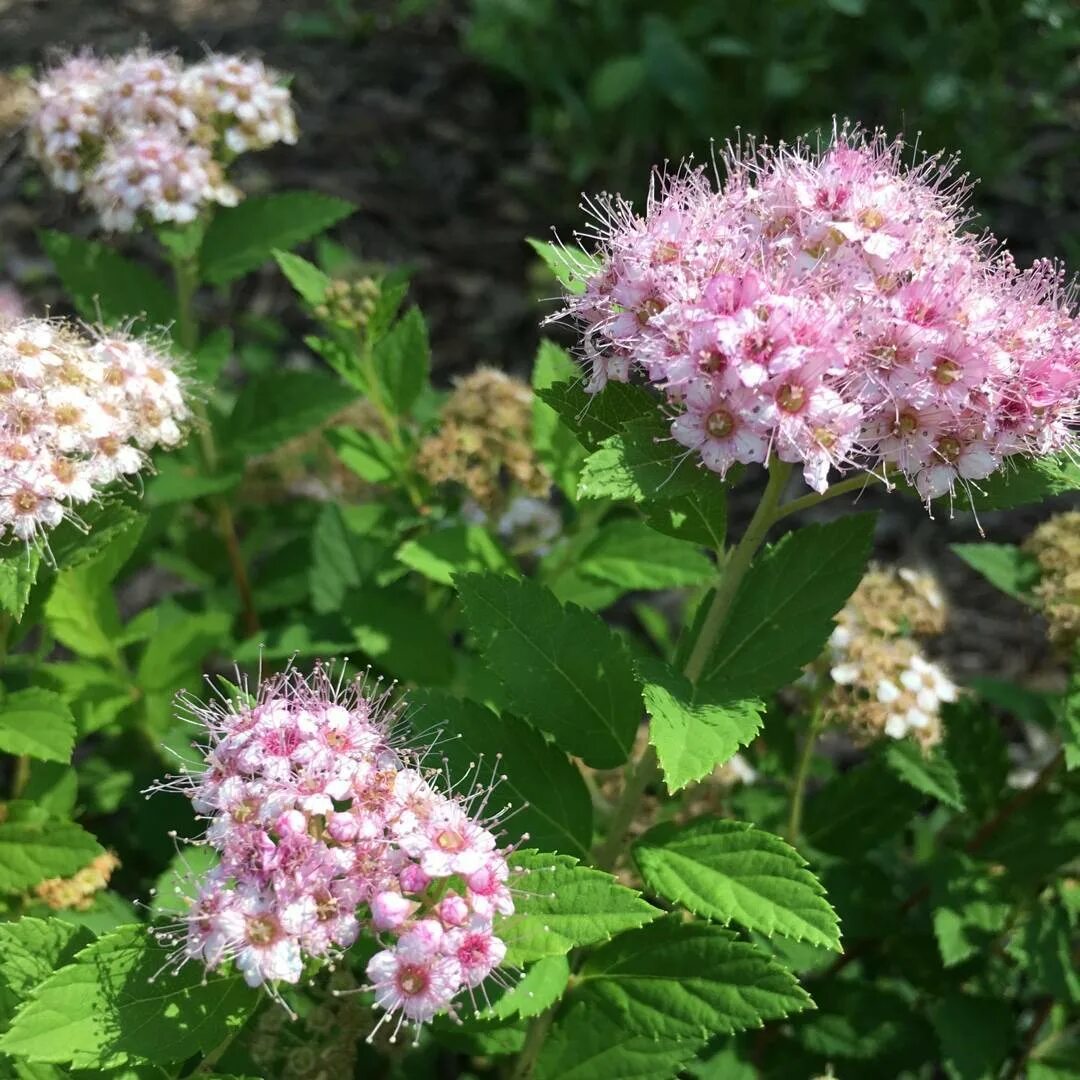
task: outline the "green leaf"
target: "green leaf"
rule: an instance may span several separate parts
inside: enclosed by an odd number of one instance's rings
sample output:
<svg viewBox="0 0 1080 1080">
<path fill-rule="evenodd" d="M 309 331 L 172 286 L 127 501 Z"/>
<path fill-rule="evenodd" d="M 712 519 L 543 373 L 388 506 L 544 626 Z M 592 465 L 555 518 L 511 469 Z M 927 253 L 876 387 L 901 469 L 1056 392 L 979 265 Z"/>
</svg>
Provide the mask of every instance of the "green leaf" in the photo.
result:
<svg viewBox="0 0 1080 1080">
<path fill-rule="evenodd" d="M 430 366 L 430 348 L 426 323 L 418 308 L 413 307 L 375 342 L 372 356 L 380 387 L 395 414 L 401 417 L 409 412 L 428 381 Z"/>
<path fill-rule="evenodd" d="M 396 557 L 400 562 L 438 584 L 451 585 L 455 574 L 463 572 L 481 572 L 487 570 L 514 573 L 514 566 L 488 531 L 480 525 L 458 525 L 436 530 L 406 542 L 397 550 Z"/>
<path fill-rule="evenodd" d="M 482 706 L 435 691 L 420 691 L 409 696 L 413 729 L 419 733 L 435 730 L 443 733 L 435 750 L 446 757 L 455 781 L 485 760 L 503 777 L 492 800 L 492 806 L 507 803 L 517 808 L 507 827 L 515 838 L 527 832 L 530 845 L 587 858 L 593 836 L 592 801 L 579 771 L 558 748 L 546 742 L 540 734 L 524 722 L 507 715 L 499 716 Z"/>
<path fill-rule="evenodd" d="M 1067 450 L 1057 455 L 1023 459 L 1014 466 L 1011 458 L 1003 468 L 987 479 L 978 481 L 973 487 L 971 498 L 975 510 L 1008 509 L 1025 504 L 1043 502 L 1052 497 L 1080 490 L 1080 466 Z"/>
<path fill-rule="evenodd" d="M 726 696 L 736 698 L 766 695 L 796 680 L 803 666 L 818 657 L 833 628 L 833 617 L 843 606 L 862 578 L 871 545 L 875 515 L 858 513 L 827 524 L 811 525 L 788 534 L 755 560 L 738 591 L 728 617 L 704 669 L 701 683 L 721 688 Z"/>
<path fill-rule="evenodd" d="M 702 121 L 706 116 L 706 108 L 714 89 L 713 78 L 697 49 L 685 43 L 679 29 L 673 22 L 658 14 L 647 15 L 643 24 L 643 47 L 642 54 L 650 86 L 682 113 Z"/>
<path fill-rule="evenodd" d="M 479 1014 L 484 1018 L 510 1019 L 515 1016 L 526 1018 L 539 1015 L 556 1002 L 566 989 L 570 974 L 569 962 L 564 955 L 546 957 L 537 961 L 528 968 L 524 977 L 507 992 L 495 1000 L 490 1007 Z"/>
<path fill-rule="evenodd" d="M 342 427 L 337 427 L 324 432 L 324 436 L 344 465 L 367 482 L 374 484 L 385 482 L 398 474 L 398 456 L 392 446 L 384 439 L 367 431 Z"/>
<path fill-rule="evenodd" d="M 136 674 L 136 683 L 145 691 L 175 691 L 183 686 L 186 677 L 200 670 L 207 654 L 227 641 L 232 620 L 228 613 L 219 611 L 192 614 L 170 605 L 163 604 L 159 608 L 159 623 L 157 632 L 151 637 L 141 657 Z"/>
<path fill-rule="evenodd" d="M 654 419 L 657 409 L 657 399 L 644 388 L 631 384 L 614 382 L 607 385 L 602 392 L 594 395 L 587 394 L 582 387 L 582 378 L 555 383 L 544 389 L 537 388 L 538 396 L 556 411 L 586 449 L 597 450 L 606 439 L 622 435 L 626 425 L 632 421 Z"/>
<path fill-rule="evenodd" d="M 60 696 L 47 690 L 31 688 L 10 694 L 0 705 L 0 751 L 16 755 L 27 755 L 39 760 L 65 763 L 70 761 L 75 741 L 75 721 L 70 710 Z"/>
<path fill-rule="evenodd" d="M 1012 906 L 1000 883 L 981 865 L 964 854 L 945 851 L 936 858 L 930 868 L 932 916 L 934 933 L 944 966 L 952 967 L 989 949 L 1008 921 Z"/>
<path fill-rule="evenodd" d="M 683 675 L 660 663 L 641 661 L 639 665 L 644 703 L 650 718 L 650 741 L 656 750 L 668 790 L 673 793 L 688 784 L 703 778 L 732 757 L 740 746 L 748 745 L 756 736 L 762 725 L 763 704 L 757 700 L 715 700 L 695 689 Z"/>
<path fill-rule="evenodd" d="M 0 822 L 0 892 L 13 893 L 24 892 L 45 879 L 70 876 L 104 852 L 91 835 L 76 824 L 47 821 Z"/>
<path fill-rule="evenodd" d="M 202 278 L 213 285 L 224 284 L 260 266 L 277 250 L 287 251 L 323 232 L 354 211 L 354 207 L 345 200 L 313 192 L 297 191 L 247 198 L 236 206 L 218 210 L 207 230 L 200 253 Z"/>
<path fill-rule="evenodd" d="M 627 591 L 635 589 L 661 589 L 700 584 L 715 577 L 716 567 L 695 545 L 678 540 L 655 531 L 639 519 L 623 518 L 603 525 L 582 553 L 576 567 L 579 572 L 620 586 Z"/>
<path fill-rule="evenodd" d="M 344 391 L 336 379 L 319 371 L 272 370 L 254 377 L 242 388 L 225 431 L 229 451 L 238 458 L 269 452 L 281 444 L 318 426 L 348 405 L 356 396 Z"/>
<path fill-rule="evenodd" d="M 961 812 L 965 809 L 962 789 L 956 772 L 941 746 L 925 752 L 913 742 L 905 739 L 891 742 L 886 751 L 885 760 L 898 777 L 915 789 L 938 800 L 952 809 Z"/>
<path fill-rule="evenodd" d="M 209 334 L 200 342 L 193 355 L 196 374 L 201 381 L 210 386 L 215 384 L 233 352 L 234 342 L 232 331 L 227 328 L 218 328 Z"/>
<path fill-rule="evenodd" d="M 713 1036 L 762 1026 L 767 1021 L 783 1018 L 813 1006 L 809 996 L 783 967 L 731 932 L 705 923 L 685 923 L 671 916 L 636 931 L 625 933 L 590 954 L 580 972 L 573 996 L 584 995 L 599 1010 L 616 1019 L 630 1032 L 662 1039 L 681 1038 L 700 1045 Z"/>
<path fill-rule="evenodd" d="M 1036 906 L 1023 926 L 1022 932 L 1009 943 L 1008 952 L 1026 969 L 1034 988 L 1051 996 L 1062 1003 L 1080 1004 L 1080 975 L 1073 954 L 1073 934 L 1068 915 L 1062 905 L 1042 903 Z"/>
<path fill-rule="evenodd" d="M 545 854 L 530 850 L 517 852 L 510 860 L 521 889 L 515 899 L 515 913 L 500 922 L 499 935 L 508 946 L 507 962 L 518 965 L 549 956 L 564 955 L 572 949 L 606 941 L 614 935 L 644 925 L 661 913 L 642 899 L 638 893 L 620 884 L 611 875 L 584 865 L 571 856 Z"/>
<path fill-rule="evenodd" d="M 6 557 L 0 558 L 0 607 L 14 618 L 16 622 L 20 621 L 30 598 L 30 593 L 36 581 L 41 562 L 41 551 L 18 543 L 15 550 L 5 553 Z"/>
<path fill-rule="evenodd" d="M 551 272 L 563 287 L 572 294 L 580 294 L 584 292 L 587 279 L 600 269 L 601 264 L 598 258 L 587 253 L 578 247 L 528 238 L 526 242 L 540 257 Z"/>
<path fill-rule="evenodd" d="M 331 282 L 331 277 L 309 261 L 288 252 L 275 249 L 272 253 L 281 270 L 303 300 L 313 307 L 323 302 L 327 288 Z"/>
<path fill-rule="evenodd" d="M 585 461 L 579 481 L 578 498 L 622 500 L 638 503 L 657 500 L 664 501 L 684 496 L 700 484 L 722 485 L 720 478 L 700 468 L 687 450 L 671 438 L 667 425 L 656 414 L 646 418 L 627 422 L 620 434 L 609 437 Z"/>
<path fill-rule="evenodd" d="M 1026 603 L 1031 601 L 1030 593 L 1040 576 L 1041 571 L 1035 559 L 1014 545 L 982 542 L 966 544 L 953 544 L 949 546 L 953 552 L 1000 590 Z"/>
<path fill-rule="evenodd" d="M 311 534 L 312 556 L 309 572 L 310 592 L 314 611 L 323 614 L 337 610 L 350 588 L 361 584 L 361 574 L 353 548 L 353 539 L 349 534 L 340 510 L 334 503 L 328 503 L 320 511 Z"/>
<path fill-rule="evenodd" d="M 107 245 L 54 231 L 44 231 L 40 235 L 42 245 L 81 316 L 91 322 L 119 323 L 142 314 L 150 324 L 172 325 L 178 317 L 176 302 L 171 290 L 143 266 L 124 258 Z"/>
<path fill-rule="evenodd" d="M 596 768 L 614 768 L 626 760 L 641 719 L 640 698 L 625 644 L 599 617 L 573 605 L 562 606 L 548 590 L 530 581 L 516 580 L 504 576 L 468 574 L 455 579 L 468 621 L 481 646 L 482 659 L 503 685 L 514 708 L 555 739 L 561 747 Z"/>
<path fill-rule="evenodd" d="M 531 1080 L 671 1080 L 699 1049 L 694 1042 L 678 1037 L 654 1037 L 629 1030 L 624 1022 L 598 1010 L 590 994 L 578 993 L 570 1007 L 560 1013 L 543 1043 Z"/>
<path fill-rule="evenodd" d="M 175 504 L 179 502 L 188 503 L 207 496 L 229 492 L 241 483 L 244 475 L 239 470 L 207 476 L 197 467 L 183 463 L 174 458 L 166 458 L 159 465 L 155 474 L 147 480 L 145 500 L 149 507 L 159 507 Z"/>
<path fill-rule="evenodd" d="M 988 863 L 1003 866 L 1011 880 L 1020 886 L 1029 886 L 1054 874 L 1062 866 L 1080 856 L 1080 794 L 1068 791 L 1061 794 L 1042 791 L 1024 801 L 1005 817 L 978 850 L 978 858 Z"/>
<path fill-rule="evenodd" d="M 882 758 L 877 757 L 843 774 L 831 781 L 808 802 L 805 832 L 808 843 L 826 852 L 851 856 L 858 855 L 899 834 L 922 801 L 921 793 L 898 779 Z"/>
<path fill-rule="evenodd" d="M 725 487 L 720 484 L 703 484 L 696 487 L 691 493 L 666 502 L 646 506 L 647 522 L 651 528 L 678 539 L 701 545 L 718 552 L 723 551 L 725 546 L 727 497 Z"/>
<path fill-rule="evenodd" d="M 199 964 L 189 964 L 173 975 L 167 950 L 153 940 L 144 926 L 127 926 L 107 935 L 83 950 L 74 962 L 53 974 L 18 1013 L 9 1031 L 0 1040 L 0 1050 L 34 1062 L 69 1063 L 76 1068 L 103 1069 L 145 1060 L 156 1063 L 182 1062 L 196 1053 L 207 1053 L 242 1024 L 259 999 L 238 977 L 207 976 Z"/>
<path fill-rule="evenodd" d="M 649 831 L 633 847 L 634 858 L 648 887 L 668 900 L 681 904 L 696 914 L 727 925 L 732 919 L 747 929 L 770 936 L 776 934 L 836 950 L 840 948 L 838 921 L 821 885 L 798 852 L 780 838 L 742 822 L 703 819 L 682 827 L 667 822 Z"/>
<path fill-rule="evenodd" d="M 963 698 L 957 703 L 944 706 L 945 752 L 958 777 L 968 812 L 977 820 L 988 815 L 997 804 L 1004 788 L 1009 768 L 1008 752 L 998 720 L 984 703 Z"/>
<path fill-rule="evenodd" d="M 874 1062 L 880 1072 L 888 1059 L 916 1039 L 925 1046 L 928 1039 L 932 1042 L 933 1034 L 905 996 L 898 992 L 877 987 L 865 980 L 851 981 L 829 980 L 815 987 L 815 1000 L 818 1011 L 804 1019 L 797 1028 L 798 1041 L 809 1050 L 827 1059 L 846 1058 Z"/>
<path fill-rule="evenodd" d="M 613 57 L 602 64 L 595 72 L 589 82 L 589 101 L 597 110 L 606 111 L 618 108 L 641 91 L 646 81 L 646 69 L 641 56 L 632 54 Z"/>
<path fill-rule="evenodd" d="M 939 1039 L 944 1057 L 945 1073 L 953 1080 L 993 1080 L 1013 1041 L 1015 1023 L 1009 1002 L 994 998 L 955 993 L 947 996 L 931 1007 L 930 1016 Z"/>
<path fill-rule="evenodd" d="M 568 353 L 550 341 L 543 340 L 533 364 L 532 385 L 537 394 L 533 402 L 532 417 L 533 444 L 539 457 L 560 489 L 572 499 L 576 492 L 579 472 L 585 455 L 582 447 L 573 430 L 563 421 L 558 412 L 543 400 L 539 393 L 557 384 L 561 380 L 572 379 L 578 374 L 577 366 Z"/>
<path fill-rule="evenodd" d="M 1080 767 L 1080 662 L 1074 662 L 1072 671 L 1070 675 L 1066 695 L 1062 705 L 1060 729 L 1067 771 Z"/>
<path fill-rule="evenodd" d="M 130 555 L 145 523 L 136 510 L 117 499 L 107 497 L 99 503 L 81 510 L 80 515 L 83 524 L 81 528 L 68 521 L 63 522 L 50 534 L 49 545 L 56 567 L 62 570 L 75 568 L 93 560 L 127 533 L 127 540 L 115 548 L 110 558 L 116 565 L 117 570 Z"/>
<path fill-rule="evenodd" d="M 16 921 L 0 923 L 0 978 L 17 997 L 24 998 L 58 968 L 70 962 L 77 952 L 93 939 L 93 935 L 83 928 L 58 919 L 41 919 L 23 916 Z"/>
</svg>

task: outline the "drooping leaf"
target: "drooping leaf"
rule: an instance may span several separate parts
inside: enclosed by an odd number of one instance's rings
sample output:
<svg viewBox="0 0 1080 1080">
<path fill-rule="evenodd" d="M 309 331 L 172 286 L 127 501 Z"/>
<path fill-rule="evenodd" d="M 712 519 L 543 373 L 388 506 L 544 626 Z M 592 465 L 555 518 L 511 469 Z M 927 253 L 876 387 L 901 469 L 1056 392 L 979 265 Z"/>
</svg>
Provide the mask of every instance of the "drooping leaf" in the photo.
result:
<svg viewBox="0 0 1080 1080">
<path fill-rule="evenodd" d="M 892 742 L 887 748 L 885 759 L 894 773 L 917 790 L 938 800 L 958 812 L 964 810 L 963 792 L 956 772 L 941 746 L 925 753 L 913 741 L 904 739 Z"/>
<path fill-rule="evenodd" d="M 72 875 L 102 853 L 102 849 L 91 835 L 75 823 L 43 821 L 10 821 L 0 823 L 0 892 L 13 893 L 24 892 L 45 879 Z"/>
<path fill-rule="evenodd" d="M 1024 602 L 1030 602 L 1030 592 L 1040 575 L 1039 565 L 1035 559 L 1015 545 L 981 542 L 977 543 L 949 545 L 952 551 L 1000 590 Z"/>
<path fill-rule="evenodd" d="M 0 705 L 0 752 L 17 755 L 26 755 L 43 761 L 70 762 L 75 740 L 75 721 L 70 710 L 60 695 L 44 689 L 31 688 L 8 695 Z"/>
<path fill-rule="evenodd" d="M 690 911 L 725 925 L 734 920 L 747 929 L 768 935 L 776 934 L 838 950 L 840 941 L 837 916 L 825 898 L 824 890 L 799 853 L 780 838 L 743 822 L 703 819 L 681 827 L 666 822 L 649 831 L 634 845 L 633 854 L 648 887 L 667 899 L 687 907 Z"/>
<path fill-rule="evenodd" d="M 334 378 L 319 371 L 272 370 L 254 377 L 242 388 L 225 431 L 229 451 L 238 458 L 269 452 L 285 442 L 316 427 L 348 405 L 353 398 Z"/>
<path fill-rule="evenodd" d="M 502 684 L 513 707 L 541 729 L 551 734 L 562 748 L 597 768 L 613 768 L 625 761 L 641 718 L 640 698 L 627 651 L 621 640 L 595 615 L 573 605 L 562 606 L 549 591 L 535 583 L 503 576 L 468 574 L 455 579 L 471 627 L 481 643 L 483 660 Z"/>
<path fill-rule="evenodd" d="M 501 1019 L 507 1019 L 517 1016 L 525 1018 L 539 1015 L 557 1001 L 566 988 L 570 973 L 569 962 L 564 955 L 546 957 L 537 961 L 528 968 L 523 979 L 515 984 L 510 990 L 493 1001 L 491 1008 L 482 1012 L 480 1016 Z"/>
<path fill-rule="evenodd" d="M 83 949 L 74 962 L 54 973 L 17 1014 L 9 1031 L 0 1040 L 0 1050 L 34 1062 L 70 1063 L 76 1068 L 105 1069 L 143 1060 L 158 1063 L 180 1062 L 199 1052 L 207 1053 L 243 1022 L 258 1000 L 237 976 L 210 976 L 204 983 L 204 972 L 195 964 L 186 965 L 177 975 L 167 969 L 167 950 L 155 942 L 144 926 L 125 926 Z"/>
<path fill-rule="evenodd" d="M 287 251 L 326 230 L 354 211 L 354 207 L 344 200 L 314 192 L 296 191 L 247 198 L 236 206 L 218 210 L 206 232 L 200 251 L 201 277 L 214 286 L 224 284 L 256 268 L 268 260 L 276 250 Z"/>
<path fill-rule="evenodd" d="M 549 956 L 564 955 L 573 948 L 600 943 L 623 931 L 639 927 L 657 917 L 661 912 L 640 898 L 638 893 L 620 884 L 609 874 L 581 864 L 571 856 L 522 851 L 511 857 L 511 864 L 518 876 L 513 879 L 521 891 L 515 899 L 515 913 L 500 922 L 499 935 L 508 945 L 508 963 L 521 964 Z"/>
<path fill-rule="evenodd" d="M 447 757 L 452 777 L 457 780 L 480 762 L 491 762 L 489 768 L 478 770 L 485 779 L 496 768 L 502 779 L 492 800 L 493 807 L 509 803 L 517 808 L 507 827 L 515 838 L 527 832 L 531 846 L 587 858 L 592 841 L 592 802 L 579 770 L 567 759 L 566 755 L 524 722 L 507 715 L 499 716 L 476 703 L 453 698 L 439 691 L 420 691 L 409 696 L 413 727 L 419 732 L 437 730 L 443 733 L 436 751 Z"/>
<path fill-rule="evenodd" d="M 540 257 L 561 285 L 573 294 L 583 293 L 587 279 L 598 271 L 600 265 L 599 259 L 585 252 L 577 246 L 542 241 L 530 237 L 527 242 Z"/>
<path fill-rule="evenodd" d="M 672 538 L 654 530 L 638 519 L 623 518 L 603 525 L 582 553 L 576 567 L 579 572 L 619 585 L 625 590 L 642 589 L 661 589 L 700 584 L 715 576 L 716 571 L 712 562 L 702 554 L 696 545 Z"/>
<path fill-rule="evenodd" d="M 119 323 L 142 314 L 149 323 L 161 326 L 172 325 L 177 317 L 176 301 L 170 289 L 145 267 L 127 259 L 105 244 L 54 231 L 43 231 L 40 235 L 43 248 L 54 265 L 66 291 L 71 297 L 80 315 L 91 322 Z"/>
<path fill-rule="evenodd" d="M 756 736 L 762 725 L 763 703 L 754 699 L 728 700 L 713 697 L 706 691 L 696 690 L 685 677 L 664 664 L 641 661 L 639 665 L 644 703 L 650 718 L 649 739 L 656 750 L 668 790 L 674 792 L 688 784 L 701 779 L 732 757 L 740 746 L 748 745 Z"/>
<path fill-rule="evenodd" d="M 685 923 L 671 916 L 637 930 L 622 934 L 590 954 L 580 971 L 573 996 L 584 995 L 599 1010 L 619 1020 L 629 1032 L 662 1039 L 681 1038 L 701 1045 L 712 1036 L 761 1026 L 765 1021 L 779 1019 L 800 1012 L 812 1004 L 810 998 L 787 970 L 730 931 L 704 923 Z"/>
<path fill-rule="evenodd" d="M 783 537 L 755 560 L 738 591 L 726 621 L 702 674 L 701 685 L 718 689 L 731 698 L 766 695 L 797 679 L 801 668 L 819 655 L 833 628 L 833 618 L 854 591 L 865 570 L 874 527 L 874 514 L 857 514 L 827 524 L 807 526 Z"/>
</svg>

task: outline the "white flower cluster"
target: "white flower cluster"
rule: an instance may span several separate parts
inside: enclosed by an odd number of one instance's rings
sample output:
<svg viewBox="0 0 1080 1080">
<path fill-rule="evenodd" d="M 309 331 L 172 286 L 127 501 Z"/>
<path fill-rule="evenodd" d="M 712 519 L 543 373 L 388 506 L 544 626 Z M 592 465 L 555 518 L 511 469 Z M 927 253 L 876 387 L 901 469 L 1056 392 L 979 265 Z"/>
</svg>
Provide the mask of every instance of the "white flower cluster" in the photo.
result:
<svg viewBox="0 0 1080 1080">
<path fill-rule="evenodd" d="M 68 323 L 32 318 L 0 324 L 0 539 L 33 540 L 58 524 L 74 505 L 89 503 L 100 489 L 118 479 L 138 473 L 147 463 L 147 451 L 157 446 L 171 447 L 181 442 L 188 413 L 181 382 L 168 356 L 147 342 L 118 332 L 96 333 L 89 339 Z"/>
<path fill-rule="evenodd" d="M 225 166 L 239 153 L 297 140 L 297 126 L 288 89 L 260 61 L 215 54 L 186 68 L 175 56 L 139 51 L 114 59 L 100 59 L 88 54 L 73 57 L 49 71 L 35 85 L 37 107 L 29 120 L 29 147 L 55 186 L 70 193 L 81 192 L 108 230 L 129 231 L 142 219 L 160 223 L 192 222 L 205 204 L 235 205 L 241 193 L 225 180 Z"/>
</svg>

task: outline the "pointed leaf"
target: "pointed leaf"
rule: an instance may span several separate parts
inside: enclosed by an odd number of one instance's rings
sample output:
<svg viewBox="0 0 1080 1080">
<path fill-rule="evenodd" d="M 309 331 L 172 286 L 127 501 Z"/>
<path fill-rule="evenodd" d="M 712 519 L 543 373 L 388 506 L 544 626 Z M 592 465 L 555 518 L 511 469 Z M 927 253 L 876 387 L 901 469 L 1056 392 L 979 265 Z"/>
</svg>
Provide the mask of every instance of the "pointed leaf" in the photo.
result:
<svg viewBox="0 0 1080 1080">
<path fill-rule="evenodd" d="M 77 952 L 93 940 L 93 935 L 85 929 L 57 918 L 47 920 L 24 916 L 16 921 L 0 923 L 0 976 L 9 989 L 19 998 L 24 998 L 58 968 L 70 962 Z"/>
<path fill-rule="evenodd" d="M 587 279 L 600 269 L 600 260 L 575 246 L 542 241 L 528 237 L 527 242 L 540 257 L 562 286 L 575 295 L 584 292 Z"/>
<path fill-rule="evenodd" d="M 963 794 L 956 771 L 940 746 L 926 753 L 910 739 L 892 742 L 886 752 L 885 759 L 895 774 L 915 789 L 938 800 L 958 812 L 964 810 Z"/>
<path fill-rule="evenodd" d="M 70 710 L 60 695 L 43 689 L 31 688 L 10 694 L 0 705 L 0 751 L 16 755 L 26 755 L 40 760 L 66 763 L 70 761 L 76 734 L 75 721 Z"/>
<path fill-rule="evenodd" d="M 1014 545 L 982 542 L 950 545 L 952 551 L 996 587 L 1011 596 L 1026 603 L 1030 603 L 1032 587 L 1037 583 L 1041 573 L 1038 563 L 1033 557 Z"/>
<path fill-rule="evenodd" d="M 663 589 L 700 584 L 713 578 L 716 570 L 712 562 L 702 554 L 696 545 L 672 538 L 654 530 L 640 520 L 624 518 L 604 524 L 581 554 L 575 569 L 584 574 L 619 585 L 625 590 L 642 589 Z"/>
<path fill-rule="evenodd" d="M 75 823 L 39 822 L 0 822 L 0 892 L 13 893 L 24 892 L 47 878 L 71 876 L 104 852 L 92 836 Z"/>
</svg>

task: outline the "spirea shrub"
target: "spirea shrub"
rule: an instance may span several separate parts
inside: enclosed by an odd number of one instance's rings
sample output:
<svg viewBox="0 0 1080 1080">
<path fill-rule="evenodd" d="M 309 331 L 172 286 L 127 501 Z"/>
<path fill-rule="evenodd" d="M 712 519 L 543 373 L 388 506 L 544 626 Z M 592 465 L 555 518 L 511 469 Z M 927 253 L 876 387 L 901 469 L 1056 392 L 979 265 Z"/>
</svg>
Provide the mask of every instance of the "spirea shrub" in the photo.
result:
<svg viewBox="0 0 1080 1080">
<path fill-rule="evenodd" d="M 112 232 L 142 227 L 140 262 L 105 242 L 45 231 L 42 244 L 82 323 L 23 312 L 0 323 L 0 643 L 0 1073 L 22 1076 L 429 1076 L 588 1080 L 814 1076 L 1069 1080 L 1080 1048 L 1077 873 L 1080 861 L 1074 509 L 1003 513 L 1080 491 L 1074 432 L 1080 395 L 1080 351 L 1072 293 L 1058 267 L 1017 268 L 993 240 L 972 231 L 949 163 L 848 126 L 795 146 L 728 148 L 717 178 L 688 166 L 656 177 L 642 212 L 618 197 L 595 199 L 588 249 L 532 242 L 566 293 L 548 312 L 580 329 L 572 351 L 545 340 L 526 384 L 509 355 L 450 381 L 432 377 L 429 335 L 402 270 L 371 264 L 326 235 L 353 207 L 315 191 L 239 197 L 225 173 L 235 155 L 296 137 L 288 91 L 256 60 L 75 56 L 38 79 L 30 152 Z M 287 320 L 237 309 L 251 290 L 220 288 L 274 264 L 299 298 Z"/>
</svg>

